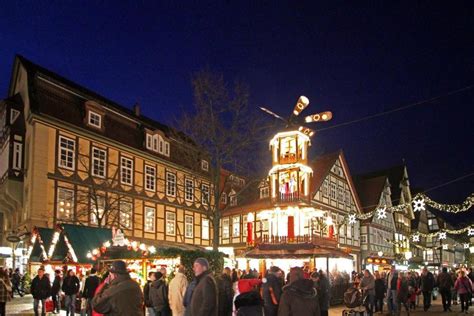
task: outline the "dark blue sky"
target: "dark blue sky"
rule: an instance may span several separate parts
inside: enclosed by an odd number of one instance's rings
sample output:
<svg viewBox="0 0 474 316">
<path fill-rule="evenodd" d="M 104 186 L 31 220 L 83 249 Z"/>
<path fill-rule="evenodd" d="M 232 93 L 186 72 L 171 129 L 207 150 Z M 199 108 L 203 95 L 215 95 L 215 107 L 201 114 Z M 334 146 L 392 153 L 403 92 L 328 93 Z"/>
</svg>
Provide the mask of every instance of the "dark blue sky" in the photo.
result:
<svg viewBox="0 0 474 316">
<path fill-rule="evenodd" d="M 331 110 L 335 117 L 325 127 L 439 95 L 474 84 L 474 5 L 472 1 L 438 2 L 432 1 L 378 2 L 364 3 L 331 1 L 330 5 L 311 2 L 307 5 L 295 2 L 264 4 L 236 1 L 231 4 L 219 4 L 197 1 L 193 4 L 162 5 L 141 1 L 88 4 L 72 2 L 12 1 L 3 4 L 0 13 L 0 91 L 6 95 L 14 54 L 18 53 L 125 106 L 140 102 L 143 113 L 165 123 L 170 123 L 180 107 L 189 107 L 192 102 L 190 79 L 192 73 L 207 66 L 223 73 L 231 82 L 235 77 L 246 81 L 251 87 L 252 104 L 266 106 L 283 115 L 289 114 L 298 96 L 303 94 L 310 98 L 310 111 Z M 407 160 L 412 186 L 429 188 L 474 171 L 474 129 L 472 125 L 474 89 L 466 92 L 380 118 L 319 132 L 313 139 L 313 148 L 317 154 L 343 148 L 353 174 L 389 166 Z M 440 202 L 459 202 L 474 190 L 474 176 L 429 193 Z"/>
</svg>

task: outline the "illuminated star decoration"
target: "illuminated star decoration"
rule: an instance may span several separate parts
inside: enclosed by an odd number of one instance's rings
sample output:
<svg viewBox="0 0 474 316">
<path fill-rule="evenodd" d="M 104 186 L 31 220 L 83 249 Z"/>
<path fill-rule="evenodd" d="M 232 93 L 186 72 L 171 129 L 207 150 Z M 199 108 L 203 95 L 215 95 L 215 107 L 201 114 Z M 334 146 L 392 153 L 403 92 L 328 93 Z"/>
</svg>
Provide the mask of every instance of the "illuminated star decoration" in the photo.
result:
<svg viewBox="0 0 474 316">
<path fill-rule="evenodd" d="M 386 214 L 386 207 L 381 208 L 377 209 L 377 215 L 378 219 L 383 219 L 387 217 Z"/>
<path fill-rule="evenodd" d="M 443 244 L 442 247 L 443 250 L 448 250 L 448 244 Z"/>
<path fill-rule="evenodd" d="M 356 223 L 356 215 L 354 214 L 349 214 L 348 219 L 349 224 L 351 224 L 351 225 Z"/>
<path fill-rule="evenodd" d="M 424 199 L 420 198 L 421 199 L 414 200 L 413 204 L 415 213 L 416 212 L 419 211 L 421 211 L 425 210 L 425 203 Z"/>
<path fill-rule="evenodd" d="M 468 230 L 468 236 L 474 236 L 474 228 L 470 227 Z"/>
<path fill-rule="evenodd" d="M 442 240 L 447 238 L 447 236 L 446 232 L 439 232 L 439 239 Z"/>
<path fill-rule="evenodd" d="M 420 240 L 420 236 L 421 235 L 417 234 L 412 236 L 413 242 L 419 242 Z"/>
<path fill-rule="evenodd" d="M 469 244 L 468 243 L 464 243 L 464 249 L 469 249 Z"/>
</svg>

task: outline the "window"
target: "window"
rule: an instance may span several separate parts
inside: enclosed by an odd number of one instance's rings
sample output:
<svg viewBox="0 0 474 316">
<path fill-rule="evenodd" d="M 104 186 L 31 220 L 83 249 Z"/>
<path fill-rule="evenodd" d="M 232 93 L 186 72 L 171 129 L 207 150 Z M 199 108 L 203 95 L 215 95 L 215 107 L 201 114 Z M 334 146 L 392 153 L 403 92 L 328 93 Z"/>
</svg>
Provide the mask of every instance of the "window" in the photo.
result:
<svg viewBox="0 0 474 316">
<path fill-rule="evenodd" d="M 120 202 L 120 223 L 123 228 L 127 229 L 131 229 L 132 227 L 132 203 L 128 202 Z"/>
<path fill-rule="evenodd" d="M 185 217 L 185 237 L 188 238 L 193 238 L 194 232 L 194 220 L 193 216 L 187 215 Z"/>
<path fill-rule="evenodd" d="M 330 188 L 330 197 L 335 200 L 336 198 L 336 185 L 335 183 L 331 183 Z"/>
<path fill-rule="evenodd" d="M 153 150 L 153 136 L 150 134 L 146 134 L 146 148 L 150 150 Z"/>
<path fill-rule="evenodd" d="M 121 167 L 120 171 L 121 175 L 121 183 L 123 184 L 132 185 L 133 177 L 132 179 L 133 166 L 133 162 L 130 158 L 121 157 Z"/>
<path fill-rule="evenodd" d="M 145 207 L 145 226 L 144 228 L 145 232 L 150 232 L 154 233 L 156 231 L 155 227 L 156 217 L 156 212 L 155 208 L 149 207 Z"/>
<path fill-rule="evenodd" d="M 239 237 L 240 235 L 240 216 L 234 216 L 233 219 L 232 228 L 233 226 L 233 237 Z"/>
<path fill-rule="evenodd" d="M 207 160 L 201 160 L 201 169 L 205 171 L 208 171 L 209 169 L 209 164 Z"/>
<path fill-rule="evenodd" d="M 328 183 L 327 179 L 325 180 L 324 180 L 322 188 L 322 192 L 323 196 L 328 196 Z"/>
<path fill-rule="evenodd" d="M 59 138 L 59 147 L 60 145 L 59 154 L 59 162 L 58 166 L 64 168 L 72 170 L 74 170 L 75 162 L 75 141 L 71 139 L 61 136 Z"/>
<path fill-rule="evenodd" d="M 344 203 L 344 192 L 343 187 L 339 186 L 338 189 L 338 202 L 343 203 Z"/>
<path fill-rule="evenodd" d="M 95 112 L 91 111 L 89 111 L 88 114 L 88 124 L 95 127 L 100 128 L 101 128 L 101 115 Z"/>
<path fill-rule="evenodd" d="M 236 206 L 237 204 L 237 197 L 234 192 L 232 195 L 232 192 L 229 196 L 230 200 L 230 206 Z"/>
<path fill-rule="evenodd" d="M 57 191 L 57 218 L 61 220 L 68 220 L 73 218 L 74 200 L 74 192 L 75 191 L 64 188 L 58 188 Z"/>
<path fill-rule="evenodd" d="M 16 170 L 21 170 L 22 166 L 22 143 L 16 142 L 14 142 L 13 145 L 13 161 L 12 168 Z"/>
<path fill-rule="evenodd" d="M 243 237 L 247 237 L 247 228 L 246 230 L 245 225 L 247 222 L 247 215 L 243 215 L 242 218 L 242 223 L 243 227 L 242 232 Z"/>
<path fill-rule="evenodd" d="M 207 184 L 202 184 L 201 187 L 201 196 L 202 204 L 207 205 L 209 204 L 210 197 L 209 194 L 209 185 Z"/>
<path fill-rule="evenodd" d="M 92 150 L 92 175 L 95 176 L 103 178 L 105 177 L 106 156 L 106 151 L 98 148 L 93 147 Z"/>
<path fill-rule="evenodd" d="M 227 196 L 225 192 L 222 192 L 221 199 L 221 203 L 223 204 L 227 204 Z"/>
<path fill-rule="evenodd" d="M 367 236 L 366 235 L 362 235 L 361 237 L 361 241 L 362 243 L 366 243 L 367 241 Z"/>
<path fill-rule="evenodd" d="M 202 219 L 202 239 L 207 240 L 209 240 L 209 220 L 207 219 Z"/>
<path fill-rule="evenodd" d="M 19 111 L 15 109 L 11 109 L 10 116 L 10 124 L 12 125 L 18 117 L 20 115 L 20 111 Z"/>
<path fill-rule="evenodd" d="M 222 238 L 229 238 L 229 218 L 225 218 L 223 219 L 222 220 Z"/>
<path fill-rule="evenodd" d="M 348 206 L 350 206 L 351 202 L 351 195 L 350 191 L 346 191 L 345 194 L 345 204 Z"/>
<path fill-rule="evenodd" d="M 194 191 L 193 180 L 188 178 L 186 178 L 185 181 L 185 200 L 188 201 L 193 201 L 194 199 Z"/>
<path fill-rule="evenodd" d="M 164 155 L 169 157 L 170 155 L 170 146 L 169 142 L 165 142 L 165 149 L 163 155 L 164 153 Z"/>
<path fill-rule="evenodd" d="M 156 171 L 155 167 L 145 165 L 145 189 L 149 191 L 155 191 L 155 181 L 156 181 L 155 177 Z"/>
<path fill-rule="evenodd" d="M 104 213 L 105 205 L 105 200 L 104 196 L 102 196 L 96 195 L 91 198 L 91 212 L 90 216 L 91 216 L 90 220 L 92 225 L 99 225 L 99 220 L 102 227 L 105 223 Z"/>
<path fill-rule="evenodd" d="M 264 187 L 260 188 L 260 199 L 267 198 L 269 197 L 269 187 Z"/>
<path fill-rule="evenodd" d="M 175 230 L 176 224 L 176 214 L 172 212 L 166 212 L 166 234 L 168 235 L 172 235 L 172 236 L 176 235 L 176 228 Z"/>
<path fill-rule="evenodd" d="M 170 172 L 167 172 L 166 175 L 166 194 L 169 196 L 176 196 L 176 175 Z"/>
</svg>

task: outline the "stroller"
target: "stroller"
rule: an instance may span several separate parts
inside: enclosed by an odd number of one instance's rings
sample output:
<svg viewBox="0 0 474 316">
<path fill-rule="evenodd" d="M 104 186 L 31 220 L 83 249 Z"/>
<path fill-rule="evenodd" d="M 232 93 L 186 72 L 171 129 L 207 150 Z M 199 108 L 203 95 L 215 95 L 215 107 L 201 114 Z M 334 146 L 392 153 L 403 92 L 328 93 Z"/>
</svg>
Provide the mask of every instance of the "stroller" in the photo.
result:
<svg viewBox="0 0 474 316">
<path fill-rule="evenodd" d="M 342 313 L 343 316 L 347 316 L 364 315 L 365 310 L 365 301 L 367 298 L 367 296 L 364 297 L 362 291 L 356 288 L 350 287 L 344 294 L 343 300 L 345 305 L 349 309 L 344 309 Z"/>
</svg>

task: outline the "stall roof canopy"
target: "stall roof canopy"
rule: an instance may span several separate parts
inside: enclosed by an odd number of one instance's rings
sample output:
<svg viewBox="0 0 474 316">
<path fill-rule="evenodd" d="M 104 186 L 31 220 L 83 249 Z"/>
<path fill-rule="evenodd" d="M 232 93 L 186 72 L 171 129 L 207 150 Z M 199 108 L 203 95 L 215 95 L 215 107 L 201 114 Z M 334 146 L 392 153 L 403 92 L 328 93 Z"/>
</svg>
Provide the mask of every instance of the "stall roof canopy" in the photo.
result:
<svg viewBox="0 0 474 316">
<path fill-rule="evenodd" d="M 351 255 L 337 248 L 324 247 L 308 243 L 302 243 L 300 244 L 261 244 L 245 253 L 245 257 L 250 258 L 262 259 L 269 258 L 287 258 L 292 259 L 297 258 L 318 257 L 341 258 L 353 259 Z"/>
<path fill-rule="evenodd" d="M 87 253 L 92 249 L 103 246 L 101 245 L 112 238 L 112 234 L 111 229 L 83 226 L 68 224 L 61 224 L 62 229 L 63 229 L 56 245 L 56 247 L 50 259 L 52 261 L 62 261 L 67 257 L 69 250 L 64 237 L 66 236 L 77 257 L 77 263 L 90 263 L 91 259 L 87 258 Z"/>
<path fill-rule="evenodd" d="M 33 248 L 29 258 L 30 263 L 31 262 L 40 262 L 44 261 L 48 259 L 43 256 L 43 252 L 41 248 L 40 241 L 41 240 L 43 244 L 46 253 L 51 243 L 53 234 L 54 234 L 54 230 L 49 228 L 41 228 L 37 227 L 36 230 L 37 237 L 35 242 L 32 246 Z"/>
</svg>

